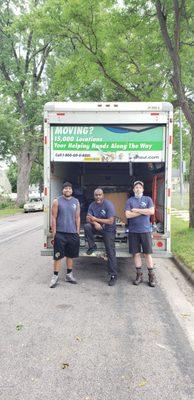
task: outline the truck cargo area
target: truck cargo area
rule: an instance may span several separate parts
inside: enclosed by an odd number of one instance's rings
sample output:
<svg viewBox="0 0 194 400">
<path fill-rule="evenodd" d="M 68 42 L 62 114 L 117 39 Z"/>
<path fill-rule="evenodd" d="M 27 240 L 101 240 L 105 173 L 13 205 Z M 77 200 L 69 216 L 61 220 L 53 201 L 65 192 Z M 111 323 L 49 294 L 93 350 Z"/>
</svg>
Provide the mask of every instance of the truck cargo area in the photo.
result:
<svg viewBox="0 0 194 400">
<path fill-rule="evenodd" d="M 85 255 L 87 248 L 87 244 L 85 240 L 83 227 L 86 220 L 86 216 L 89 205 L 94 199 L 93 196 L 94 191 L 97 187 L 101 187 L 105 193 L 105 198 L 110 200 L 114 203 L 116 211 L 116 223 L 117 227 L 116 238 L 116 244 L 117 256 L 129 256 L 128 249 L 128 239 L 127 222 L 124 211 L 125 204 L 128 198 L 133 195 L 133 182 L 137 180 L 143 181 L 145 186 L 144 194 L 153 198 L 156 206 L 156 211 L 155 216 L 151 221 L 153 228 L 153 235 L 157 235 L 157 240 L 165 236 L 165 225 L 164 216 L 165 200 L 164 196 L 165 168 L 164 163 L 137 163 L 127 162 L 115 163 L 107 162 L 103 163 L 87 162 L 52 162 L 50 170 L 51 171 L 50 182 L 50 203 L 62 193 L 62 186 L 65 181 L 69 181 L 73 184 L 74 190 L 73 195 L 79 200 L 81 208 L 81 255 Z M 104 246 L 100 236 L 96 236 L 96 241 L 99 253 L 102 257 Z M 157 248 L 154 253 L 161 249 Z"/>
</svg>

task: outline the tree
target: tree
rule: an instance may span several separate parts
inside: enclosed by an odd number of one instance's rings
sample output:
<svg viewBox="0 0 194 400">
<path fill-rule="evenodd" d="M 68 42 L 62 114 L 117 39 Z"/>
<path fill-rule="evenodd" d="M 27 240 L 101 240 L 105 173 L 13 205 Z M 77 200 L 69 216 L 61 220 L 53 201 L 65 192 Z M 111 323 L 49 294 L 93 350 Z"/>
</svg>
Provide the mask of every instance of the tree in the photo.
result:
<svg viewBox="0 0 194 400">
<path fill-rule="evenodd" d="M 52 74 L 54 66 L 54 85 L 59 97 L 71 98 L 73 100 L 83 99 L 84 93 L 88 99 L 85 88 L 100 88 L 101 100 L 111 99 L 125 101 L 138 101 L 150 99 L 157 100 L 163 93 L 165 89 L 164 78 L 164 73 L 161 69 L 159 63 L 152 59 L 152 51 L 148 35 L 145 37 L 146 26 L 142 22 L 142 16 L 133 10 L 126 9 L 122 11 L 116 7 L 116 1 L 110 1 L 102 0 L 97 2 L 93 0 L 74 0 L 65 3 L 61 0 L 47 0 L 39 14 L 44 34 L 52 35 L 55 42 L 55 61 L 52 65 Z M 159 45 L 157 41 L 158 32 L 154 41 L 155 49 L 162 59 L 162 54 L 159 53 Z M 157 22 L 152 22 L 149 26 L 149 34 L 154 36 L 154 27 Z M 144 52 L 138 44 L 143 40 Z M 167 67 L 165 73 L 167 76 Z"/>
<path fill-rule="evenodd" d="M 20 125 L 20 130 L 14 152 L 10 150 L 16 157 L 18 166 L 17 190 L 18 196 L 17 200 L 18 204 L 23 204 L 28 195 L 28 189 L 31 169 L 33 161 L 36 159 L 37 149 L 40 146 L 42 133 L 40 128 L 42 121 L 42 108 L 46 96 L 42 81 L 43 73 L 47 59 L 51 51 L 50 42 L 45 40 L 38 35 L 37 30 L 32 27 L 28 18 L 28 14 L 36 9 L 39 3 L 39 0 L 29 1 L 27 4 L 22 1 L 6 0 L 8 1 L 0 1 L 0 34 L 1 44 L 0 67 L 0 84 L 5 101 L 11 106 L 15 113 L 15 120 L 19 121 Z M 12 138 L 10 139 L 13 145 L 15 140 Z"/>
<path fill-rule="evenodd" d="M 6 104 L 6 99 L 4 98 L 5 99 L 1 99 L 0 106 L 0 158 L 9 160 L 13 154 L 16 150 L 19 143 L 18 140 L 19 133 L 21 129 L 21 125 L 18 120 L 12 107 L 11 104 Z"/>
<path fill-rule="evenodd" d="M 194 90 L 193 67 L 191 60 L 194 59 L 193 23 L 194 15 L 194 6 L 193 2 L 187 2 L 184 0 L 163 1 L 157 0 L 154 1 L 156 8 L 158 21 L 160 26 L 161 32 L 167 51 L 169 57 L 171 61 L 172 69 L 170 80 L 179 105 L 181 108 L 190 127 L 191 132 L 190 173 L 190 211 L 190 227 L 194 227 L 194 103 L 193 98 Z"/>
<path fill-rule="evenodd" d="M 59 81 L 62 90 L 66 89 L 70 97 L 78 100 L 84 92 L 84 87 L 91 86 L 98 80 L 103 83 L 97 87 L 102 87 L 106 80 L 101 100 L 121 94 L 123 100 L 137 101 L 171 100 L 175 107 L 180 106 L 190 127 L 192 139 L 191 143 L 190 174 L 190 227 L 194 227 L 194 144 L 193 71 L 194 47 L 193 34 L 194 4 L 183 0 L 154 0 L 150 1 L 136 0 L 126 0 L 123 8 L 119 8 L 115 1 L 73 0 L 64 4 L 63 0 L 47 0 L 44 5 L 44 13 L 46 20 L 58 46 L 55 50 L 59 56 L 60 66 L 56 65 L 56 72 L 55 86 L 60 94 Z M 63 56 L 67 40 L 71 45 L 73 50 L 65 60 Z M 66 78 L 64 84 L 60 77 Z"/>
</svg>

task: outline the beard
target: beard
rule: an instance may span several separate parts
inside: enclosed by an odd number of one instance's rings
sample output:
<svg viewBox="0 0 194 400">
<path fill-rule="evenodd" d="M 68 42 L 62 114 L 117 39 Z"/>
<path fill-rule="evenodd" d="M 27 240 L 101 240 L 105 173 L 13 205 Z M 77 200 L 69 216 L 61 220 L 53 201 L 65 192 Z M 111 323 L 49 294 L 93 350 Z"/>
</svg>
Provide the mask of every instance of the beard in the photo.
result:
<svg viewBox="0 0 194 400">
<path fill-rule="evenodd" d="M 64 193 L 63 196 L 68 198 L 72 196 L 72 194 L 70 193 Z"/>
<path fill-rule="evenodd" d="M 135 193 L 135 198 L 136 198 L 140 199 L 143 195 L 143 193 Z"/>
</svg>

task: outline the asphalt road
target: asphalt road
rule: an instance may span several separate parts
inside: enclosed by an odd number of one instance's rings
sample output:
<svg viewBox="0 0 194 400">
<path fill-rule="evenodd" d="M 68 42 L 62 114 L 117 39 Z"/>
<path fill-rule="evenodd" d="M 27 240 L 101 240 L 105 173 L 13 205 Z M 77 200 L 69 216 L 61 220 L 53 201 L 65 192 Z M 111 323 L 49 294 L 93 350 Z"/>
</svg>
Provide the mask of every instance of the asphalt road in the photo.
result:
<svg viewBox="0 0 194 400">
<path fill-rule="evenodd" d="M 0 219 L 0 243 L 2 243 L 8 240 L 21 236 L 21 234 L 27 233 L 34 230 L 41 229 L 42 227 L 43 213 L 42 213 L 36 212 L 38 213 L 33 213 L 23 214 L 25 213 L 17 214 L 3 218 Z"/>
<path fill-rule="evenodd" d="M 49 283 L 52 272 L 52 261 L 50 257 L 41 257 L 42 231 L 39 227 L 42 221 L 42 214 L 27 214 L 13 217 L 13 222 L 8 218 L 0 222 L 1 235 L 0 252 L 1 277 L 0 290 L 0 355 L 1 359 L 0 368 L 0 398 L 4 400 L 153 400 L 194 400 L 194 295 L 193 290 L 170 260 L 155 259 L 158 284 L 156 288 L 150 288 L 147 284 L 147 274 L 145 269 L 144 282 L 138 287 L 131 285 L 134 274 L 131 260 L 119 260 L 119 278 L 116 287 L 107 287 L 106 262 L 88 257 L 75 262 L 75 274 L 78 280 L 77 286 L 64 282 L 65 271 L 64 264 L 60 276 L 59 285 L 54 289 L 49 289 Z"/>
</svg>

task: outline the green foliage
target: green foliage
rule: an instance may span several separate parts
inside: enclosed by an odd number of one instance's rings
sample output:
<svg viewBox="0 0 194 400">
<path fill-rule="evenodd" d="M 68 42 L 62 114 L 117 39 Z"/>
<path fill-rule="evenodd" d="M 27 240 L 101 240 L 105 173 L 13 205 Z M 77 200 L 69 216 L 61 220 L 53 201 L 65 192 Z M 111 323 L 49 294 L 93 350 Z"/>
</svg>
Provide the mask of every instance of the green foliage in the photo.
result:
<svg viewBox="0 0 194 400">
<path fill-rule="evenodd" d="M 3 121 L 0 120 L 0 127 L 4 134 L 4 139 L 1 144 L 2 149 L 0 153 L 7 157 L 7 154 L 18 155 L 26 147 L 33 158 L 40 143 L 41 134 L 40 127 L 42 123 L 42 111 L 43 105 L 47 99 L 46 92 L 41 86 L 41 82 L 46 60 L 50 51 L 49 43 L 45 42 L 44 38 L 39 36 L 37 31 L 30 24 L 29 14 L 35 11 L 39 2 L 29 2 L 27 4 L 20 1 L 16 2 L 12 0 L 7 3 L 1 1 L 0 18 L 0 32 L 1 43 L 0 66 L 0 85 L 3 96 L 1 109 L 3 109 L 4 104 L 8 104 L 3 112 Z M 6 118 L 9 114 L 9 120 Z M 9 110 L 8 114 L 6 108 Z"/>
<path fill-rule="evenodd" d="M 12 162 L 9 167 L 7 174 L 7 176 L 10 182 L 12 188 L 12 192 L 15 193 L 17 192 L 17 179 L 18 171 L 18 167 L 16 162 Z"/>
<path fill-rule="evenodd" d="M 20 122 L 19 122 L 17 113 L 16 113 L 11 105 L 7 103 L 5 98 L 4 97 L 4 102 L 1 98 L 0 105 L 0 158 L 4 159 L 8 159 L 14 154 L 18 152 L 22 143 L 20 136 L 20 133 L 22 128 Z"/>
<path fill-rule="evenodd" d="M 37 159 L 38 161 L 33 163 L 32 168 L 30 174 L 30 184 L 33 184 L 38 185 L 41 187 L 43 184 L 43 168 L 42 161 L 43 155 L 42 150 L 41 148 L 38 156 Z M 7 174 L 9 180 L 12 187 L 12 192 L 17 192 L 17 184 L 18 170 L 18 166 L 16 162 L 12 162 L 9 167 Z M 39 157 L 39 161 L 38 159 Z"/>
<path fill-rule="evenodd" d="M 96 97 L 92 89 L 97 87 L 98 100 L 106 100 L 110 99 L 117 100 L 160 100 L 163 95 L 165 85 L 169 85 L 168 80 L 164 81 L 164 75 L 170 72 L 167 64 L 165 71 L 160 68 L 163 56 L 161 49 L 163 48 L 159 30 L 156 30 L 156 24 L 154 19 L 147 16 L 143 19 L 140 10 L 126 8 L 122 10 L 116 6 L 116 2 L 94 1 L 87 1 L 79 2 L 71 1 L 64 4 L 62 0 L 52 2 L 48 0 L 39 12 L 43 30 L 45 32 L 53 35 L 55 45 L 51 61 L 52 67 L 47 69 L 53 92 L 57 93 L 57 98 L 76 100 L 88 99 L 88 88 L 91 95 L 90 101 Z M 54 78 L 51 83 L 51 76 L 54 70 Z M 157 54 L 157 61 L 153 58 L 153 54 Z"/>
<path fill-rule="evenodd" d="M 186 163 L 186 167 L 187 173 L 188 175 L 190 160 L 190 155 L 191 139 L 190 128 L 182 112 L 182 139 L 183 155 L 183 159 Z M 173 136 L 174 134 L 173 143 L 173 167 L 175 168 L 179 168 L 180 166 L 180 138 L 179 117 L 179 109 L 178 111 L 174 113 L 174 129 Z"/>
<path fill-rule="evenodd" d="M 6 216 L 9 216 L 15 214 L 20 213 L 22 212 L 21 208 L 19 208 L 15 206 L 15 208 L 12 204 L 11 208 L 7 208 L 1 209 L 0 207 L 0 218 L 2 218 Z"/>
<path fill-rule="evenodd" d="M 41 164 L 35 163 L 34 162 L 31 170 L 30 179 L 30 184 L 35 184 L 41 186 L 43 185 L 43 165 Z"/>
<path fill-rule="evenodd" d="M 175 31 L 176 25 L 174 9 L 175 2 L 179 5 L 180 15 L 180 28 L 178 32 L 178 61 L 181 67 L 181 88 L 193 112 L 194 77 L 193 73 L 194 55 L 193 29 L 194 11 L 194 2 L 164 0 L 157 1 L 125 0 L 122 6 L 115 0 L 67 0 L 42 0 L 25 2 L 12 0 L 6 3 L 0 0 L 0 35 L 1 43 L 0 66 L 0 85 L 2 96 L 2 106 L 0 106 L 0 128 L 1 132 L 0 149 L 0 156 L 9 157 L 14 154 L 19 162 L 20 154 L 23 149 L 29 154 L 32 161 L 39 162 L 39 154 L 42 143 L 42 115 L 43 105 L 47 100 L 70 101 L 172 101 L 176 106 L 180 100 L 174 85 L 175 73 L 172 62 L 162 36 L 156 10 L 157 4 L 161 4 L 164 17 L 167 27 L 172 50 L 177 47 Z M 184 121 L 183 140 L 184 158 L 189 166 L 191 137 L 188 131 L 188 124 Z M 174 167 L 179 165 L 179 132 L 175 122 L 174 146 L 173 144 L 174 155 L 173 159 Z M 42 181 L 42 172 L 38 164 L 33 166 L 30 182 Z"/>
<path fill-rule="evenodd" d="M 69 1 L 65 3 L 61 0 L 52 1 L 48 0 L 38 10 L 39 28 L 45 35 L 52 36 L 53 52 L 47 66 L 47 73 L 49 80 L 49 90 L 53 100 L 92 101 L 158 101 L 165 100 L 174 102 L 176 97 L 172 89 L 171 80 L 173 76 L 173 69 L 160 30 L 156 14 L 155 2 L 134 0 L 125 1 L 125 7 L 118 7 L 117 2 L 96 1 Z M 188 124 L 184 121 L 186 128 L 183 132 L 183 144 L 184 158 L 189 169 L 190 154 L 189 150 L 191 139 L 188 129 Z M 174 167 L 178 167 L 179 161 L 179 134 L 177 125 L 175 124 L 174 142 L 173 146 L 174 154 L 173 161 Z M 167 1 L 164 8 L 168 11 L 168 19 L 167 23 L 172 41 L 174 21 L 172 3 Z M 187 40 L 190 33 L 183 16 L 181 35 L 183 41 Z M 189 54 L 185 51 L 185 41 L 181 46 L 181 59 L 186 57 L 189 61 Z M 185 80 L 189 70 L 190 61 L 187 66 L 183 65 L 183 72 L 186 68 Z M 191 80 L 184 81 L 191 86 Z M 189 15 L 187 23 L 191 23 Z M 192 48 L 188 51 L 192 53 Z"/>
<path fill-rule="evenodd" d="M 0 210 L 6 209 L 7 208 L 11 209 L 12 208 L 16 208 L 16 203 L 7 197 L 5 197 L 1 195 L 0 196 Z"/>
</svg>

